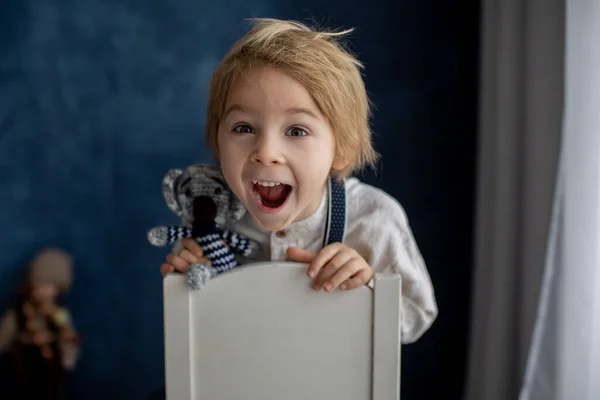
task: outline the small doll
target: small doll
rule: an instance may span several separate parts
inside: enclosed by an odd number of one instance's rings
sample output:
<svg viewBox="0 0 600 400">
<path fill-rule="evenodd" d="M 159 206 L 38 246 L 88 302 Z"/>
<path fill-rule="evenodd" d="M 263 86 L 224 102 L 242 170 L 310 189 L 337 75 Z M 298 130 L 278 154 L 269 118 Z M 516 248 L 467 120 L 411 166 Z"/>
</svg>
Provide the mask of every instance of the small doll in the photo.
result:
<svg viewBox="0 0 600 400">
<path fill-rule="evenodd" d="M 6 312 L 0 320 L 0 353 L 6 352 L 9 357 L 12 377 L 12 383 L 15 387 L 15 399 L 64 399 L 64 386 L 67 372 L 75 367 L 79 349 L 79 338 L 72 324 L 69 311 L 58 303 L 59 296 L 66 293 L 71 285 L 72 259 L 68 254 L 61 250 L 53 248 L 45 248 L 35 255 L 31 263 L 28 278 L 14 306 Z"/>
<path fill-rule="evenodd" d="M 189 285 L 194 289 L 203 289 L 208 280 L 223 272 L 239 266 L 234 252 L 244 257 L 250 257 L 259 247 L 256 243 L 236 233 L 222 229 L 227 220 L 239 220 L 247 211 L 228 187 L 220 171 L 209 165 L 197 164 L 188 167 L 184 170 L 169 170 L 163 180 L 163 195 L 169 208 L 182 218 L 182 226 L 169 225 L 152 228 L 147 235 L 150 243 L 155 246 L 173 245 L 180 238 L 193 237 L 203 249 L 203 255 L 210 261 L 212 265 L 192 264 L 187 273 Z"/>
</svg>

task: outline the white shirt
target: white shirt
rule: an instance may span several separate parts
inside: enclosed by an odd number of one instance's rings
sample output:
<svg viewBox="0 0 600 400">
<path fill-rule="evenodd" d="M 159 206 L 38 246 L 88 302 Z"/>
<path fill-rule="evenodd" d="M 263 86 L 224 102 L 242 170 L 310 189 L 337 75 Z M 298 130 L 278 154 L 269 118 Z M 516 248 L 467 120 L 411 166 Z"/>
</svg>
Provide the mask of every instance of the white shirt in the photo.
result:
<svg viewBox="0 0 600 400">
<path fill-rule="evenodd" d="M 383 191 L 351 177 L 346 182 L 346 193 L 347 215 L 344 244 L 358 252 L 372 268 L 374 273 L 396 273 L 401 275 L 403 302 L 401 336 L 402 343 L 413 343 L 431 326 L 438 313 L 434 292 L 427 269 L 411 232 L 404 210 L 395 199 Z M 260 253 L 244 262 L 265 261 L 287 261 L 287 247 L 299 247 L 316 253 L 322 248 L 328 203 L 328 194 L 326 189 L 320 204 L 316 212 L 306 219 L 290 224 L 284 232 L 268 232 L 261 228 L 248 212 L 240 221 L 233 221 L 223 228 L 239 233 L 258 243 L 261 248 Z M 177 244 L 174 251 L 179 251 Z"/>
</svg>

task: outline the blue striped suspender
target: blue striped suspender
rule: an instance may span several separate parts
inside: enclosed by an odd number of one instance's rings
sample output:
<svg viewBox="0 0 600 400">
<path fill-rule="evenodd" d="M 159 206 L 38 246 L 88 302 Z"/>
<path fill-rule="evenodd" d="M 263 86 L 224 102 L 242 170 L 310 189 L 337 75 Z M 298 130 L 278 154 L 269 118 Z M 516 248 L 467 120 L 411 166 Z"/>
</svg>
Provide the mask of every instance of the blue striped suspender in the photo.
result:
<svg viewBox="0 0 600 400">
<path fill-rule="evenodd" d="M 329 194 L 328 199 L 328 207 L 323 246 L 324 247 L 332 243 L 343 242 L 346 225 L 346 199 L 345 182 L 342 180 L 338 180 L 330 176 L 328 187 Z"/>
</svg>

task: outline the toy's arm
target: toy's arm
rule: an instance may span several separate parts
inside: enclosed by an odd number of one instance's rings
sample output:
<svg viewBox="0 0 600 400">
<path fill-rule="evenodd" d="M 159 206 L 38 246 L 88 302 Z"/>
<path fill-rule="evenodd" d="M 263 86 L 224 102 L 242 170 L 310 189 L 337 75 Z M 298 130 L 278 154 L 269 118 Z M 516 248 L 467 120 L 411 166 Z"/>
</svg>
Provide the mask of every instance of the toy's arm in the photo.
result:
<svg viewBox="0 0 600 400">
<path fill-rule="evenodd" d="M 226 244 L 234 251 L 243 256 L 248 257 L 254 253 L 259 247 L 257 243 L 237 233 L 225 230 L 224 230 L 221 235 Z"/>
<path fill-rule="evenodd" d="M 16 314 L 11 310 L 5 314 L 0 322 L 0 353 L 7 349 L 12 343 L 18 331 Z"/>
<path fill-rule="evenodd" d="M 63 366 L 67 369 L 71 370 L 75 367 L 79 353 L 79 337 L 73 325 L 71 316 L 68 310 L 64 308 L 60 308 L 53 316 L 55 323 L 62 329 L 60 337 L 60 343 L 62 355 Z"/>
<path fill-rule="evenodd" d="M 161 226 L 153 228 L 148 232 L 147 236 L 149 241 L 152 245 L 160 247 L 174 244 L 178 240 L 183 238 L 192 237 L 192 229 L 184 227 L 172 225 L 167 226 Z"/>
</svg>

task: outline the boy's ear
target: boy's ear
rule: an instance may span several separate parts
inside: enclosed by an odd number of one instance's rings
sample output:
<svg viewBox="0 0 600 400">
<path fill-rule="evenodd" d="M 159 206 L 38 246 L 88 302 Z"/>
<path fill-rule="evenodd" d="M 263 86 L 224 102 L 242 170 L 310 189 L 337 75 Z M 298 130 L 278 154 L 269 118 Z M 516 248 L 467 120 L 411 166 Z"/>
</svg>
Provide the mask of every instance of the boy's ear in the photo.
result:
<svg viewBox="0 0 600 400">
<path fill-rule="evenodd" d="M 349 162 L 345 157 L 337 156 L 333 159 L 332 169 L 339 171 L 340 171 L 344 169 L 349 165 Z"/>
<path fill-rule="evenodd" d="M 169 208 L 178 216 L 182 216 L 182 210 L 180 205 L 177 199 L 177 195 L 176 191 L 178 178 L 182 175 L 182 170 L 178 169 L 172 169 L 167 172 L 163 179 L 162 186 L 162 193 L 166 203 Z"/>
</svg>

